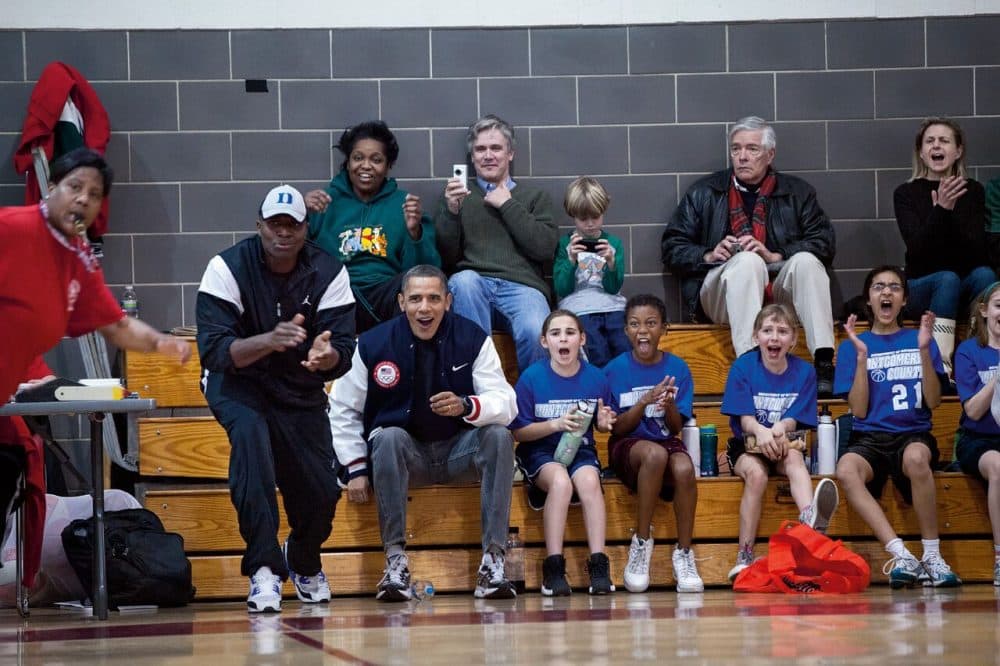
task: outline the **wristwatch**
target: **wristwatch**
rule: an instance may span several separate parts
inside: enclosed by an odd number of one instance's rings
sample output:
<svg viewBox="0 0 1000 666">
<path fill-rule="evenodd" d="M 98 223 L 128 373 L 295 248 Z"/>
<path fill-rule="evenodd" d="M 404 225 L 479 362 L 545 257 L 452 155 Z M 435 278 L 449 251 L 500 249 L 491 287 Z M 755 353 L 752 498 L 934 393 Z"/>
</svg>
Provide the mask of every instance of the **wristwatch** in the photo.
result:
<svg viewBox="0 0 1000 666">
<path fill-rule="evenodd" d="M 473 410 L 473 403 L 471 399 L 467 396 L 462 396 L 461 399 L 463 407 L 463 413 L 460 415 L 463 417 L 469 416 Z"/>
</svg>

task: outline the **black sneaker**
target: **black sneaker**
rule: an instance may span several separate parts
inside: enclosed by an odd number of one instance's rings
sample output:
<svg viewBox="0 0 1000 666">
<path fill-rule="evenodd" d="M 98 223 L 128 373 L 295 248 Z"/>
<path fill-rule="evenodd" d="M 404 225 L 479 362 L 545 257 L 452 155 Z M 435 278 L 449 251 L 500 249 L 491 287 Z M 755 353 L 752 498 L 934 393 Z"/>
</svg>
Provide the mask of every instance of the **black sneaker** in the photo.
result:
<svg viewBox="0 0 1000 666">
<path fill-rule="evenodd" d="M 610 565 L 609 558 L 603 553 L 592 553 L 587 563 L 587 569 L 590 579 L 589 593 L 592 595 L 601 595 L 616 591 L 610 577 Z"/>
<path fill-rule="evenodd" d="M 543 580 L 540 593 L 544 596 L 569 596 L 572 592 L 565 575 L 565 558 L 560 554 L 547 556 L 543 563 Z"/>
<path fill-rule="evenodd" d="M 814 365 L 817 377 L 817 393 L 819 398 L 833 398 L 834 365 L 831 361 L 816 361 Z"/>
</svg>

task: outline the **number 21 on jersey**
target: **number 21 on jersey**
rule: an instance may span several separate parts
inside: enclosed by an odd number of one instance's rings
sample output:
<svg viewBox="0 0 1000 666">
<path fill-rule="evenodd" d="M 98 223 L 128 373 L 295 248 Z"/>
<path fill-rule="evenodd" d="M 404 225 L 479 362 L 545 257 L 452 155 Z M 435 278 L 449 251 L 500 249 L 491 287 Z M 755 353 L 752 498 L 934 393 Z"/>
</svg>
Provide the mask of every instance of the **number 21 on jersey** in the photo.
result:
<svg viewBox="0 0 1000 666">
<path fill-rule="evenodd" d="M 922 384 L 919 380 L 912 385 L 912 391 L 914 398 L 914 402 L 911 406 L 909 403 L 909 392 L 906 384 L 901 383 L 895 384 L 891 387 L 893 397 L 892 401 L 893 411 L 906 411 L 912 409 L 917 409 L 922 407 Z"/>
</svg>

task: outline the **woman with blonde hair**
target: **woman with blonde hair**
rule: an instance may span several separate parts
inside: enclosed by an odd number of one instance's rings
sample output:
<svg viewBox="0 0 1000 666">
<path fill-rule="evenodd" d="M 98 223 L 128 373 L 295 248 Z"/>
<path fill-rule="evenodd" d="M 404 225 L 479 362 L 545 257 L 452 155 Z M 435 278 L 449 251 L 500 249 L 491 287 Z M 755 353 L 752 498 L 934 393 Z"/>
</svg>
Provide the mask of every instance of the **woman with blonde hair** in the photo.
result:
<svg viewBox="0 0 1000 666">
<path fill-rule="evenodd" d="M 897 187 L 894 193 L 894 206 L 898 227 L 906 247 L 905 270 L 908 277 L 908 303 L 903 315 L 909 319 L 919 319 L 922 312 L 929 309 L 937 316 L 933 336 L 939 347 L 947 374 L 951 376 L 951 358 L 955 343 L 955 321 L 981 291 L 997 279 L 994 269 L 1000 262 L 1000 235 L 987 232 L 984 187 L 968 176 L 965 165 L 965 136 L 959 124 L 949 118 L 933 117 L 923 121 L 916 135 L 913 150 L 913 169 L 911 179 Z"/>
</svg>

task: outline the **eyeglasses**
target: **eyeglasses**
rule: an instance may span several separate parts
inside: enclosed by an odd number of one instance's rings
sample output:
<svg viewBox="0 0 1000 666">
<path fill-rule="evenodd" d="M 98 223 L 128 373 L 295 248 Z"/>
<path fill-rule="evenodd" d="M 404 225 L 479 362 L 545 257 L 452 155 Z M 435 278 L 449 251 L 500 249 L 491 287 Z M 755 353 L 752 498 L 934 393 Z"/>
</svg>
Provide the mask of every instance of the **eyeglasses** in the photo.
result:
<svg viewBox="0 0 1000 666">
<path fill-rule="evenodd" d="M 764 148 L 761 145 L 753 144 L 746 145 L 734 144 L 730 146 L 730 153 L 734 158 L 744 151 L 752 158 L 757 158 L 764 152 Z"/>
<path fill-rule="evenodd" d="M 886 289 L 895 294 L 902 293 L 903 289 L 903 285 L 897 282 L 891 283 L 878 282 L 871 284 L 870 291 L 874 293 L 882 292 Z"/>
</svg>

